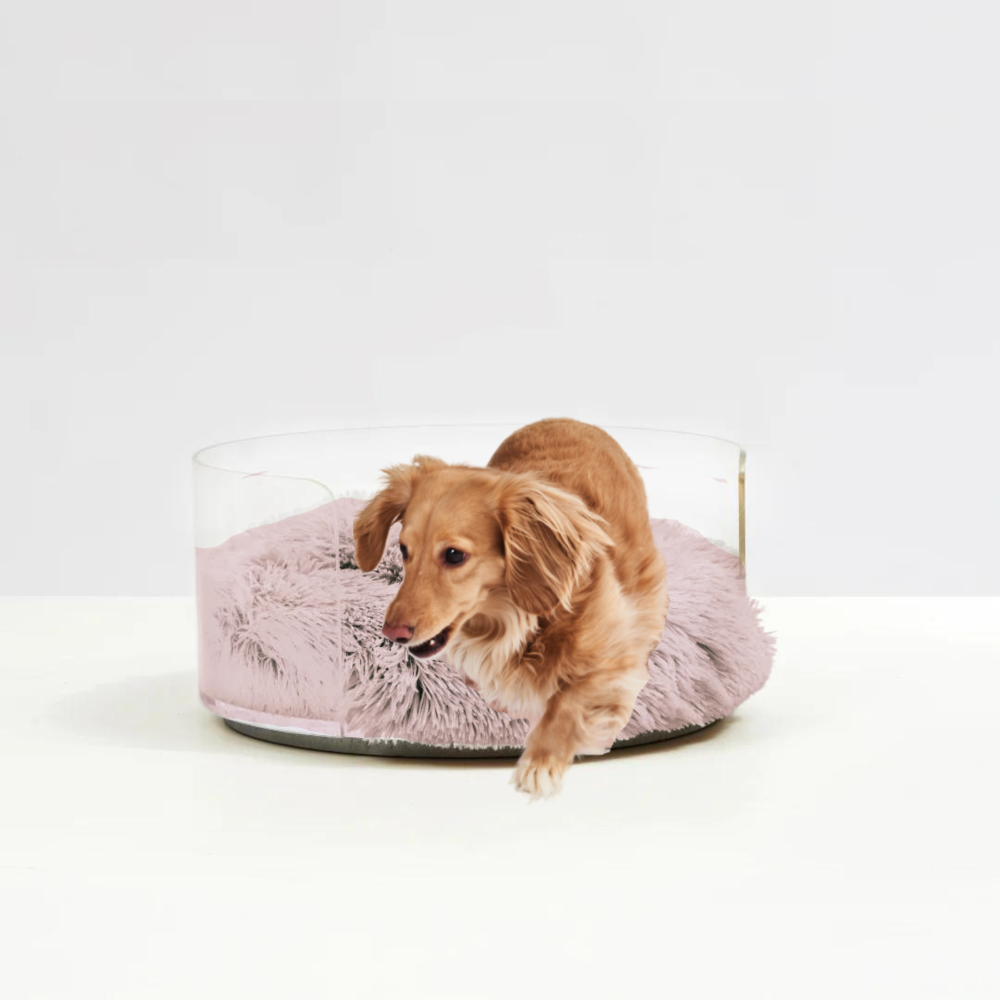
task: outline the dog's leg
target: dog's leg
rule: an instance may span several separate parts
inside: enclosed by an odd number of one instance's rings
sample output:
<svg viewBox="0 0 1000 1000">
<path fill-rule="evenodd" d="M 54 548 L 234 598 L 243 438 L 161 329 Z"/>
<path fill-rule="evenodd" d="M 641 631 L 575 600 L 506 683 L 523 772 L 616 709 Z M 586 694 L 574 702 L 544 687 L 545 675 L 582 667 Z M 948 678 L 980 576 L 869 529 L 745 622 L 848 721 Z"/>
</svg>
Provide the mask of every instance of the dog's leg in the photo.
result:
<svg viewBox="0 0 1000 1000">
<path fill-rule="evenodd" d="M 563 774 L 573 760 L 580 738 L 576 700 L 568 689 L 558 692 L 550 698 L 542 717 L 529 733 L 525 747 L 511 780 L 518 790 L 526 792 L 533 799 L 552 796 L 560 789 Z"/>
<path fill-rule="evenodd" d="M 588 701 L 584 708 L 584 744 L 577 754 L 602 754 L 608 752 L 629 721 L 639 695 L 649 679 L 648 656 L 633 661 L 632 669 L 616 678 L 597 692 L 598 697 Z"/>
<path fill-rule="evenodd" d="M 613 669 L 599 670 L 554 694 L 547 703 L 544 715 L 530 733 L 512 779 L 514 785 L 534 798 L 553 796 L 560 788 L 563 776 L 576 755 L 584 753 L 602 753 L 609 748 L 628 722 L 637 697 L 648 678 L 646 662 L 637 669 L 635 659 Z"/>
</svg>

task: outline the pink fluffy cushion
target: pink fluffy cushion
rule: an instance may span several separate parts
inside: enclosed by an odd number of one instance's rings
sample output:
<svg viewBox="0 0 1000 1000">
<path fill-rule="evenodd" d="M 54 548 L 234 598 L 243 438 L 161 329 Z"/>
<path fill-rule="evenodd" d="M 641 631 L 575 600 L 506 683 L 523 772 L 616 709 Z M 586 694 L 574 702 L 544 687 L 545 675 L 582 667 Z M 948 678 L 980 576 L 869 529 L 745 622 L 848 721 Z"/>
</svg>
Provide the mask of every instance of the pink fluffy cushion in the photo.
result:
<svg viewBox="0 0 1000 1000">
<path fill-rule="evenodd" d="M 393 529 L 385 558 L 372 574 L 361 573 L 354 562 L 351 523 L 362 501 L 344 499 L 243 533 L 216 548 L 197 550 L 201 689 L 206 702 L 235 709 L 228 717 L 306 729 L 316 733 L 474 749 L 522 746 L 529 724 L 492 709 L 447 662 L 415 659 L 381 635 L 382 616 L 403 575 Z M 775 639 L 760 626 L 758 604 L 748 598 L 740 560 L 677 521 L 653 520 L 654 539 L 667 559 L 671 605 L 661 642 L 650 658 L 650 677 L 618 742 L 703 725 L 727 716 L 767 681 L 773 659 Z"/>
</svg>

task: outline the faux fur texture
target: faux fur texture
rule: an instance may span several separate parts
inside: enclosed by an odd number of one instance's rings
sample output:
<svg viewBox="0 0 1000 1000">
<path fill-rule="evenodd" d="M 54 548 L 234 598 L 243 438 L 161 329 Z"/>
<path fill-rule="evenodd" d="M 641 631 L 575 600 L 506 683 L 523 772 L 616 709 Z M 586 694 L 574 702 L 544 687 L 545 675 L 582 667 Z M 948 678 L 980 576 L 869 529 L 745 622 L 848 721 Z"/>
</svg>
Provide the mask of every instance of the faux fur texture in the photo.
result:
<svg viewBox="0 0 1000 1000">
<path fill-rule="evenodd" d="M 381 635 L 383 614 L 403 578 L 395 525 L 384 558 L 372 574 L 362 574 L 354 561 L 352 521 L 364 501 L 345 499 L 240 534 L 214 549 L 197 549 L 200 681 L 203 700 L 220 713 L 246 721 L 370 739 L 402 739 L 426 744 L 473 747 L 523 747 L 529 723 L 492 710 L 456 669 L 439 660 L 418 660 Z M 740 560 L 677 521 L 653 520 L 654 539 L 666 558 L 671 605 L 662 639 L 649 661 L 650 677 L 620 738 L 705 724 L 723 718 L 765 683 L 773 660 L 774 638 L 759 625 L 759 606 L 747 597 Z"/>
</svg>

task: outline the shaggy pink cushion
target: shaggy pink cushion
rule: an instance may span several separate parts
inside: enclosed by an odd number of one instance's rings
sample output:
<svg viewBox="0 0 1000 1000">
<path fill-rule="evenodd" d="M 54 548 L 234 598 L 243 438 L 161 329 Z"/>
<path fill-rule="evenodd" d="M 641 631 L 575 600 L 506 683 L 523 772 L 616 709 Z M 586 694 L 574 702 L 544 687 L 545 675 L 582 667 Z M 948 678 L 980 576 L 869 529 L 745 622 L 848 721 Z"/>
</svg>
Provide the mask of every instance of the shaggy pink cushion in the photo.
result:
<svg viewBox="0 0 1000 1000">
<path fill-rule="evenodd" d="M 491 709 L 452 667 L 438 660 L 418 660 L 380 634 L 384 612 L 403 578 L 394 526 L 383 562 L 370 574 L 361 573 L 354 562 L 352 522 L 364 501 L 345 499 L 243 533 L 215 548 L 197 550 L 201 693 L 206 704 L 225 718 L 322 734 L 475 749 L 523 746 L 529 724 Z M 774 638 L 759 625 L 759 606 L 747 597 L 743 570 L 738 558 L 676 521 L 653 520 L 654 538 L 667 560 L 671 606 L 661 642 L 650 658 L 650 678 L 619 741 L 704 725 L 726 716 L 766 682 L 774 654 Z"/>
</svg>

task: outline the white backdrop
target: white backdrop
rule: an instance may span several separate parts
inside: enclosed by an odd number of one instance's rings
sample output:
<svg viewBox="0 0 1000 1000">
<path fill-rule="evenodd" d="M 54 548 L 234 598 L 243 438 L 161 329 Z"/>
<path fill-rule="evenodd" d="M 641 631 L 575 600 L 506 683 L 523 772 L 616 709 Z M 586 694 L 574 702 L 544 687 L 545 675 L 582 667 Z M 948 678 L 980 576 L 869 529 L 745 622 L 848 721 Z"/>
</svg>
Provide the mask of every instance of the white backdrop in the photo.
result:
<svg viewBox="0 0 1000 1000">
<path fill-rule="evenodd" d="M 186 594 L 193 588 L 189 454 L 203 444 L 261 433 L 390 422 L 532 419 L 549 415 L 713 433 L 743 441 L 748 451 L 749 587 L 758 594 L 1000 594 L 998 500 L 1000 204 L 995 6 L 969 2 L 707 3 L 463 2 L 95 2 L 4 4 L 0 20 L 0 424 L 2 435 L 0 594 Z"/>
</svg>

